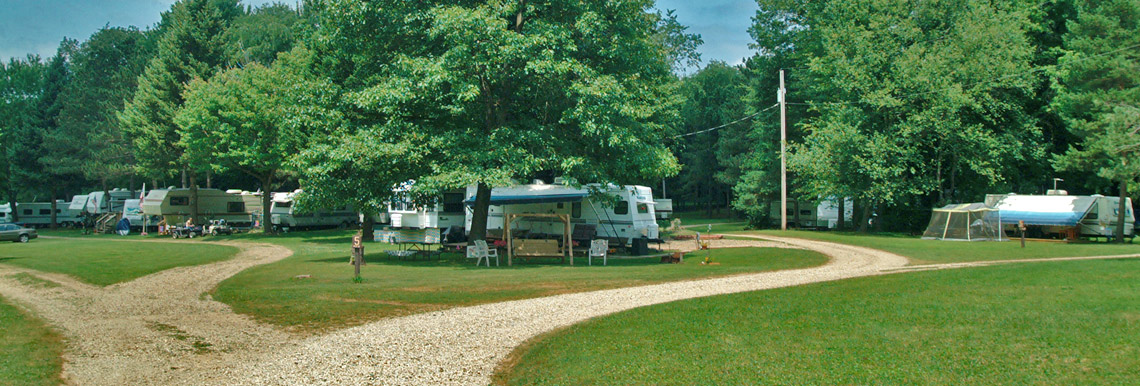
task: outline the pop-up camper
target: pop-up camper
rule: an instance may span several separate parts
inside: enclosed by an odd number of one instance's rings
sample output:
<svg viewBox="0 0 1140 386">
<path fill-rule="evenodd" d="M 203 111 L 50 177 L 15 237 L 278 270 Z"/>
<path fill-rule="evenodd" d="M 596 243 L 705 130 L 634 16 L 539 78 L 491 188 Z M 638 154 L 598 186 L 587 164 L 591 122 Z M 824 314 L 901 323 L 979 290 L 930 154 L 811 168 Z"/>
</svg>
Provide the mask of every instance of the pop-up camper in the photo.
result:
<svg viewBox="0 0 1140 386">
<path fill-rule="evenodd" d="M 651 187 L 642 186 L 589 185 L 578 188 L 569 185 L 536 183 L 536 184 L 492 188 L 487 229 L 497 231 L 502 230 L 505 214 L 569 214 L 573 226 L 590 225 L 596 230 L 596 237 L 629 243 L 635 238 L 646 237 L 653 240 L 660 239 Z M 523 231 L 534 234 L 561 235 L 565 226 L 557 218 L 521 218 L 512 225 L 512 232 Z M 472 186 L 467 189 L 465 229 L 470 232 L 476 188 Z M 602 196 L 591 196 L 590 188 L 598 191 Z M 604 196 L 609 196 L 609 200 L 603 200 Z"/>
<path fill-rule="evenodd" d="M 357 212 L 350 207 L 344 207 L 333 210 L 322 209 L 310 212 L 298 212 L 294 210 L 294 197 L 303 191 L 297 190 L 293 192 L 284 192 L 272 193 L 271 216 L 272 226 L 276 229 L 281 230 L 315 228 L 328 228 L 335 227 L 346 228 L 357 223 L 359 219 Z"/>
<path fill-rule="evenodd" d="M 1099 195 L 1085 196 L 1055 195 L 1008 195 L 987 195 L 987 203 L 992 202 L 1000 214 L 1001 222 L 1007 231 L 1013 231 L 1020 222 L 1024 222 L 1030 229 L 1034 236 L 1062 236 L 1069 232 L 1069 236 L 1100 237 L 1114 237 L 1119 207 L 1119 197 L 1108 197 Z M 1134 234 L 1134 220 L 1131 199 L 1125 202 L 1125 237 L 1131 238 Z"/>
</svg>

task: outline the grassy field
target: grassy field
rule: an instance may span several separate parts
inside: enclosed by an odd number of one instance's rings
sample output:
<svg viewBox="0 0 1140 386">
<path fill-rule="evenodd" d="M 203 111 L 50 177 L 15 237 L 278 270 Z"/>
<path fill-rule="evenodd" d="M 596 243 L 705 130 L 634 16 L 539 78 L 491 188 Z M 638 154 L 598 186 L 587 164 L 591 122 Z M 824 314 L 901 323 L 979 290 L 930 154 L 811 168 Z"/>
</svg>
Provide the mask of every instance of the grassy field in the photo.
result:
<svg viewBox="0 0 1140 386">
<path fill-rule="evenodd" d="M 94 285 L 108 285 L 129 280 L 174 267 L 195 265 L 228 259 L 238 252 L 237 248 L 225 246 L 203 244 L 194 242 L 171 243 L 138 242 L 114 240 L 112 235 L 80 239 L 65 239 L 41 238 L 25 244 L 11 243 L 0 243 L 0 263 L 43 271 L 67 274 Z"/>
<path fill-rule="evenodd" d="M 367 264 L 362 271 L 363 283 L 352 283 L 352 268 L 348 262 L 351 232 L 325 231 L 293 234 L 279 237 L 248 235 L 240 238 L 270 242 L 292 248 L 296 255 L 279 262 L 247 270 L 224 282 L 212 294 L 213 298 L 231 305 L 236 312 L 252 315 L 260 320 L 305 332 L 355 325 L 384 318 L 452 307 L 601 289 L 631 286 L 660 282 L 821 265 L 827 258 L 811 251 L 755 248 L 716 250 L 712 258 L 721 265 L 704 266 L 695 258 L 687 259 L 684 265 L 659 264 L 659 259 L 610 259 L 610 266 L 587 266 L 584 258 L 578 258 L 574 267 L 559 264 L 557 260 L 529 262 L 506 268 L 504 256 L 502 267 L 475 267 L 472 262 L 457 254 L 447 254 L 441 259 L 409 261 L 385 257 L 383 244 L 367 244 Z M 299 280 L 297 275 L 311 275 Z"/>
<path fill-rule="evenodd" d="M 0 385 L 57 385 L 62 383 L 60 377 L 62 366 L 61 354 L 64 346 L 61 337 L 40 322 L 0 298 L 0 354 Z"/>
<path fill-rule="evenodd" d="M 1037 263 L 880 276 L 751 293 L 696 299 L 637 309 L 586 322 L 540 338 L 519 349 L 494 378 L 498 385 L 644 384 L 663 385 L 721 384 L 1092 384 L 1115 385 L 1140 384 L 1140 259 L 1122 260 Z"/>
</svg>

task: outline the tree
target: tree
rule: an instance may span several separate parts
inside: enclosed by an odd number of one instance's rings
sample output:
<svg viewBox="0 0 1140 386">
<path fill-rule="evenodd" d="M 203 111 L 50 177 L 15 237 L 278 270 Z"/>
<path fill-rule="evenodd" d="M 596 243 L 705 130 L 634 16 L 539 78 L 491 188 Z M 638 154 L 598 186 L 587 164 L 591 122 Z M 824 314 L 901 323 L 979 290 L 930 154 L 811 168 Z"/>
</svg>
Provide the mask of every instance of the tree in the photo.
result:
<svg viewBox="0 0 1140 386">
<path fill-rule="evenodd" d="M 327 82 L 306 78 L 304 64 L 293 63 L 309 60 L 307 51 L 299 50 L 279 61 L 271 68 L 254 63 L 242 69 L 231 69 L 218 74 L 208 81 L 195 79 L 185 91 L 185 102 L 175 119 L 179 127 L 179 147 L 185 149 L 183 161 L 188 164 L 207 165 L 215 172 L 238 171 L 255 179 L 261 184 L 263 209 L 262 226 L 269 232 L 271 193 L 280 179 L 292 174 L 292 159 L 315 138 L 322 138 L 332 133 L 342 119 L 335 106 L 338 100 L 336 87 Z"/>
<path fill-rule="evenodd" d="M 21 188 L 32 186 L 38 177 L 38 165 L 28 163 L 36 159 L 39 146 L 37 128 L 39 116 L 37 112 L 43 93 L 43 74 L 46 66 L 38 56 L 30 55 L 23 59 L 12 58 L 6 65 L 0 63 L 0 130 L 6 139 L 2 144 L 3 164 L 7 166 L 2 176 L 8 201 L 13 211 L 13 221 L 18 220 L 19 215 L 15 208 Z"/>
<path fill-rule="evenodd" d="M 59 118 L 65 103 L 63 96 L 64 91 L 70 84 L 72 77 L 71 62 L 78 48 L 78 41 L 65 38 L 61 43 L 56 55 L 49 60 L 44 77 L 44 87 L 38 107 L 39 118 L 37 134 L 39 143 L 34 155 L 29 164 L 34 164 L 39 177 L 33 184 L 40 189 L 44 189 L 48 196 L 51 204 L 50 227 L 54 229 L 57 225 L 56 220 L 57 199 L 66 192 L 82 182 L 82 174 L 76 169 L 56 167 L 56 160 L 74 158 L 76 154 L 56 146 L 63 131 Z"/>
<path fill-rule="evenodd" d="M 250 63 L 258 63 L 268 66 L 276 60 L 279 53 L 291 51 L 297 41 L 298 31 L 301 26 L 302 18 L 299 12 L 282 3 L 274 3 L 251 9 L 244 15 L 236 18 L 225 32 L 226 50 L 229 62 L 235 65 L 243 66 Z"/>
<path fill-rule="evenodd" d="M 180 169 L 183 174 L 183 187 L 189 186 L 196 196 L 197 186 L 191 165 L 180 164 L 184 149 L 179 147 L 179 138 L 174 116 L 184 103 L 183 93 L 187 84 L 195 78 L 208 79 L 227 62 L 225 32 L 232 21 L 244 12 L 235 0 L 182 0 L 174 4 L 171 11 L 163 14 L 163 34 L 158 43 L 157 57 L 153 58 L 138 81 L 138 88 L 119 116 L 121 123 L 133 140 L 138 172 L 153 178 L 171 177 Z M 197 198 L 191 204 L 191 217 L 197 219 Z"/>
<path fill-rule="evenodd" d="M 1082 1 L 1077 4 L 1077 19 L 1069 23 L 1069 30 L 1064 39 L 1065 53 L 1058 65 L 1056 88 L 1058 95 L 1053 103 L 1071 129 L 1082 140 L 1056 158 L 1058 170 L 1082 171 L 1086 172 L 1095 170 L 1098 176 L 1119 184 L 1120 205 L 1117 211 L 1116 241 L 1123 242 L 1126 214 L 1125 206 L 1130 184 L 1136 184 L 1140 176 L 1140 161 L 1136 160 L 1140 152 L 1140 25 L 1136 21 L 1140 14 L 1140 3 L 1132 0 L 1114 0 L 1110 1 Z"/>
<path fill-rule="evenodd" d="M 131 140 L 126 134 L 117 114 L 131 97 L 137 85 L 137 80 L 154 53 L 154 32 L 144 32 L 134 28 L 104 27 L 81 44 L 71 60 L 72 78 L 60 96 L 59 129 L 47 138 L 49 152 L 48 163 L 51 168 L 61 172 L 82 174 L 87 180 L 99 182 L 104 190 L 108 190 L 108 182 L 134 175 L 134 162 Z"/>
<path fill-rule="evenodd" d="M 414 177 L 416 190 L 434 192 L 476 184 L 477 189 L 471 238 L 484 238 L 491 187 L 542 172 L 555 172 L 576 181 L 603 182 L 655 179 L 676 173 L 679 165 L 661 141 L 678 114 L 672 65 L 677 56 L 664 46 L 658 15 L 648 12 L 652 1 L 610 2 L 595 0 L 571 3 L 548 1 L 452 1 L 431 3 L 395 1 L 352 2 L 332 0 L 318 3 L 324 17 L 316 34 L 318 54 L 331 64 L 330 75 L 350 88 L 359 128 L 370 127 L 390 145 L 413 144 L 423 153 L 429 174 Z"/>
</svg>

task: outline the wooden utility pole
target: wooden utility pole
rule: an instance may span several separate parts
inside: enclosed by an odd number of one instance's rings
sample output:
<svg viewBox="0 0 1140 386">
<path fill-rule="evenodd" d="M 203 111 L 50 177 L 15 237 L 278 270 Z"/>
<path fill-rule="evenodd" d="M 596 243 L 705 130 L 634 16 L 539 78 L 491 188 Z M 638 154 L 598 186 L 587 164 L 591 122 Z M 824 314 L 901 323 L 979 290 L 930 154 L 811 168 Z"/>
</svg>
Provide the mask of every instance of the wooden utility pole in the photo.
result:
<svg viewBox="0 0 1140 386">
<path fill-rule="evenodd" d="M 781 115 L 781 129 L 780 133 L 781 143 L 780 167 L 781 171 L 781 230 L 787 230 L 787 192 L 786 169 L 786 93 L 784 77 L 784 70 L 780 69 L 780 87 L 778 91 L 778 100 L 780 105 Z"/>
</svg>

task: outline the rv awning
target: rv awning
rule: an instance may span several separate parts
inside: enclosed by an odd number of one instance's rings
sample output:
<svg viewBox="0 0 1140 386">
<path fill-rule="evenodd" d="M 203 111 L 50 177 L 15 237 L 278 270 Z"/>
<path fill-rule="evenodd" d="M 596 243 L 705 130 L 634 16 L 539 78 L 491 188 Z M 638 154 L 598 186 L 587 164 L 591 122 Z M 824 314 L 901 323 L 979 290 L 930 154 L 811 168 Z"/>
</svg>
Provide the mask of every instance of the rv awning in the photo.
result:
<svg viewBox="0 0 1140 386">
<path fill-rule="evenodd" d="M 552 194 L 514 195 L 492 195 L 490 201 L 490 205 L 507 205 L 530 204 L 568 202 L 579 202 L 589 194 L 585 192 L 580 193 Z M 465 202 L 466 205 L 473 205 L 475 201 L 475 197 L 469 197 Z"/>
<path fill-rule="evenodd" d="M 1016 224 L 1022 220 L 1028 225 L 1059 226 L 1076 226 L 1095 202 L 1095 198 L 1089 197 L 1067 196 L 1010 196 L 999 202 L 998 208 L 1002 224 Z"/>
</svg>

